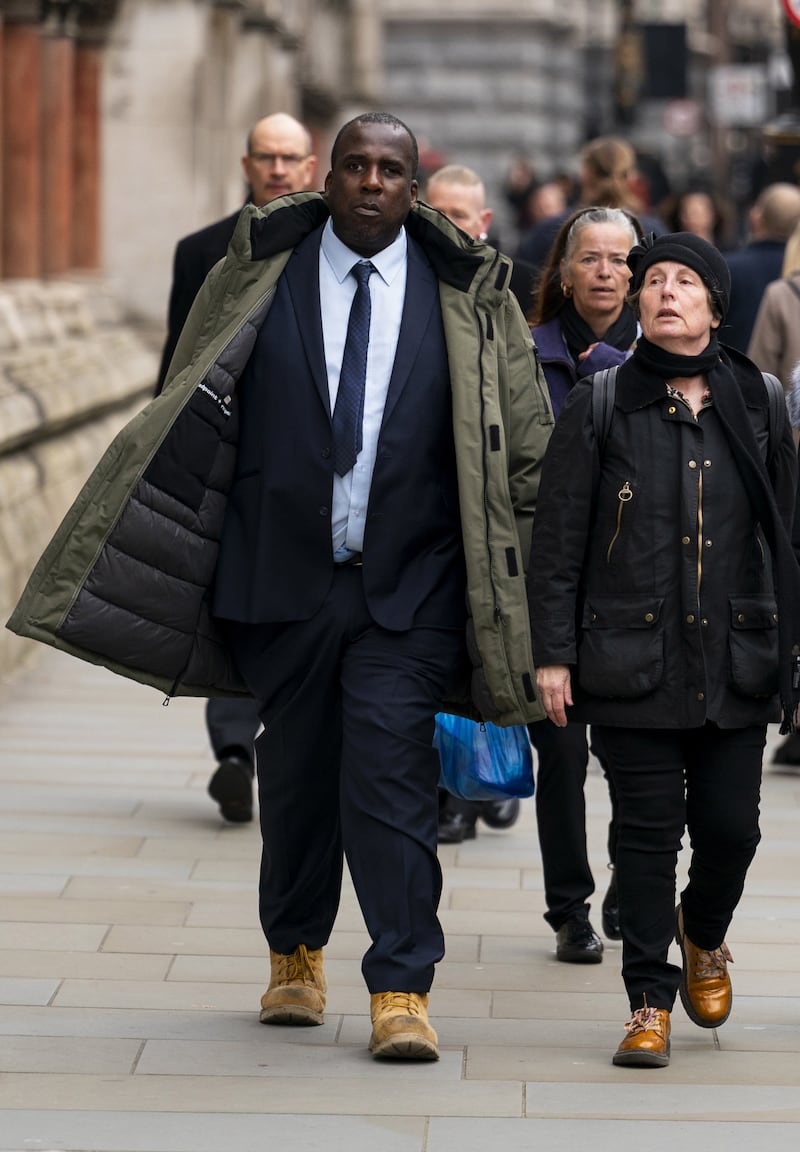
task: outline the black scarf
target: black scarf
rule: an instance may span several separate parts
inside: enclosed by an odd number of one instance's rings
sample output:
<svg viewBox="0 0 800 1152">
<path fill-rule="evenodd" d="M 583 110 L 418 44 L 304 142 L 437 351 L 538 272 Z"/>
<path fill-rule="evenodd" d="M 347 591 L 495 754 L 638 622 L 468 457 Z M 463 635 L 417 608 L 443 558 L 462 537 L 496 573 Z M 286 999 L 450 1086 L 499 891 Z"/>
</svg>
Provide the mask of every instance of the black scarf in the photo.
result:
<svg viewBox="0 0 800 1152">
<path fill-rule="evenodd" d="M 569 299 L 559 313 L 558 317 L 570 355 L 575 365 L 579 365 L 579 357 L 589 346 L 598 342 L 598 338 L 589 325 L 580 315 L 574 305 L 574 301 Z M 624 304 L 619 316 L 609 327 L 602 337 L 602 341 L 622 351 L 630 349 L 636 339 L 637 329 L 636 319 L 628 305 Z"/>
<path fill-rule="evenodd" d="M 778 609 L 779 670 L 779 689 L 782 712 L 781 735 L 795 730 L 795 717 L 800 699 L 800 573 L 787 528 L 780 513 L 768 471 L 761 454 L 746 407 L 736 367 L 713 335 L 707 347 L 697 356 L 681 356 L 670 353 L 640 337 L 631 362 L 649 376 L 655 375 L 664 380 L 707 374 L 713 402 L 752 508 L 770 548 Z"/>
<path fill-rule="evenodd" d="M 638 339 L 635 355 L 638 361 L 648 373 L 666 381 L 677 378 L 688 378 L 702 374 L 710 373 L 718 363 L 720 355 L 720 348 L 716 337 L 713 333 L 708 344 L 702 352 L 695 356 L 688 356 L 672 353 L 652 343 L 643 336 Z"/>
</svg>

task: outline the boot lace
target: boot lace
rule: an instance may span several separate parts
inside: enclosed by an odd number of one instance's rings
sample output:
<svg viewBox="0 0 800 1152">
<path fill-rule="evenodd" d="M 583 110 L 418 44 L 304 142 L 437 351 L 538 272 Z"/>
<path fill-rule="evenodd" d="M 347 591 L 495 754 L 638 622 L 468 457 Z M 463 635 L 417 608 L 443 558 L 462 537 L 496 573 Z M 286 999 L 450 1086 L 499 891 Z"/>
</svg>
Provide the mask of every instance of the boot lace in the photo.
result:
<svg viewBox="0 0 800 1152">
<path fill-rule="evenodd" d="M 734 962 L 728 946 L 723 942 L 719 948 L 711 951 L 697 950 L 697 959 L 695 971 L 696 978 L 700 980 L 725 977 L 727 971 L 726 964 Z"/>
<path fill-rule="evenodd" d="M 282 984 L 295 983 L 299 982 L 316 986 L 317 982 L 317 974 L 314 961 L 305 945 L 299 945 L 295 951 L 289 954 L 277 954 L 277 983 Z"/>
<path fill-rule="evenodd" d="M 389 1010 L 403 1010 L 407 1015 L 418 1017 L 423 1015 L 420 996 L 412 993 L 394 992 L 381 993 L 377 1011 L 378 1016 Z"/>
<path fill-rule="evenodd" d="M 663 1020 L 658 1010 L 647 1005 L 645 996 L 643 1007 L 634 1011 L 630 1020 L 623 1026 L 629 1035 L 633 1036 L 645 1031 L 653 1031 L 661 1035 L 663 1034 Z"/>
</svg>

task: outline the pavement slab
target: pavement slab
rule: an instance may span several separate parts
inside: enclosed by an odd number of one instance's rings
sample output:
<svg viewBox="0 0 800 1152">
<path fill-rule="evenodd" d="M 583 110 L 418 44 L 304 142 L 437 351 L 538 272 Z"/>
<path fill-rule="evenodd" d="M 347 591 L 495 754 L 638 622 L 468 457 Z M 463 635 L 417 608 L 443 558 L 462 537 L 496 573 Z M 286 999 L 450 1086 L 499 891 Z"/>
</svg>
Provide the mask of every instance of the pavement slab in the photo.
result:
<svg viewBox="0 0 800 1152">
<path fill-rule="evenodd" d="M 620 976 L 621 946 L 606 940 L 602 965 L 559 965 L 546 922 L 533 800 L 523 801 L 519 821 L 505 832 L 479 826 L 476 840 L 440 849 L 444 888 L 440 913 L 448 946 L 431 994 L 431 1018 L 440 1036 L 441 1060 L 433 1065 L 373 1061 L 365 1050 L 370 1028 L 360 962 L 369 942 L 351 883 L 345 877 L 340 913 L 325 956 L 330 992 L 324 1026 L 307 1029 L 263 1027 L 256 1014 L 268 973 L 268 954 L 257 920 L 258 827 L 225 825 L 205 792 L 212 765 L 201 700 L 175 700 L 164 710 L 159 693 L 44 649 L 0 696 L 0 1152 L 35 1149 L 67 1152 L 253 1152 L 284 1146 L 308 1152 L 530 1152 L 531 1148 L 614 1152 L 635 1142 L 653 1152 L 743 1151 L 796 1152 L 800 1138 L 800 774 L 768 766 L 778 732 L 771 728 L 762 796 L 763 839 L 728 939 L 733 954 L 734 1010 L 724 1029 L 700 1030 L 675 1006 L 671 1065 L 657 1070 L 616 1069 L 610 1062 L 629 1011 Z M 592 761 L 587 782 L 587 838 L 597 886 L 594 919 L 608 879 L 604 857 L 608 802 L 604 778 Z"/>
</svg>

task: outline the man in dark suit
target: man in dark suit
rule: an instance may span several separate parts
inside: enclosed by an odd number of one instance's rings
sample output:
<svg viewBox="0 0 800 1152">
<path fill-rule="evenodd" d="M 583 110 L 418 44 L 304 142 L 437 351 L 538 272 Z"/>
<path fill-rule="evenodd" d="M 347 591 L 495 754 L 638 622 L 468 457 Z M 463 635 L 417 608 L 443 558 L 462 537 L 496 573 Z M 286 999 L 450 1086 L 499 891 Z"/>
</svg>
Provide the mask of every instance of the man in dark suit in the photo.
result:
<svg viewBox="0 0 800 1152">
<path fill-rule="evenodd" d="M 486 204 L 485 186 L 477 173 L 466 165 L 448 164 L 432 173 L 426 183 L 425 198 L 430 206 L 442 212 L 474 240 L 487 241 L 493 212 Z M 457 843 L 476 838 L 478 817 L 483 816 L 489 826 L 495 828 L 509 828 L 517 821 L 520 805 L 519 800 L 513 798 L 481 801 L 464 800 L 440 789 L 438 836 L 440 844 Z M 511 290 L 516 296 L 525 315 L 533 307 L 533 270 L 528 266 L 515 261 L 510 284 Z"/>
<path fill-rule="evenodd" d="M 767 186 L 759 195 L 749 214 L 751 240 L 742 250 L 725 254 L 731 277 L 730 305 L 723 325 L 720 329 L 719 338 L 722 343 L 743 352 L 747 350 L 760 304 L 767 284 L 781 277 L 786 242 L 800 219 L 800 189 L 795 185 L 779 182 Z"/>
<path fill-rule="evenodd" d="M 372 943 L 362 962 L 372 1017 L 371 1053 L 383 1058 L 437 1059 L 437 1037 L 427 1018 L 428 991 L 444 944 L 437 913 L 442 877 L 436 854 L 438 758 L 432 744 L 435 713 L 466 676 L 467 557 L 486 553 L 484 510 L 492 507 L 491 538 L 516 507 L 531 509 L 551 419 L 524 319 L 506 295 L 507 263 L 480 244 L 474 254 L 425 217 L 412 221 L 417 194 L 417 145 L 407 126 L 385 113 L 368 113 L 344 125 L 336 139 L 325 187 L 326 214 L 313 200 L 289 198 L 251 226 L 244 252 L 221 271 L 214 289 L 221 299 L 244 274 L 268 284 L 269 311 L 257 333 L 236 390 L 237 453 L 216 568 L 213 611 L 246 686 L 260 702 L 264 729 L 257 742 L 261 829 L 260 919 L 270 948 L 271 979 L 261 1002 L 261 1022 L 281 1025 L 322 1024 L 326 995 L 322 953 L 337 914 L 345 855 Z M 483 475 L 485 502 L 468 514 L 457 474 L 457 458 L 469 475 Z M 508 564 L 526 618 L 518 542 L 495 557 L 495 569 Z M 508 412 L 481 435 L 482 412 Z M 247 254 L 267 265 L 265 272 L 241 272 Z M 496 624 L 489 588 L 475 598 Z"/>
<path fill-rule="evenodd" d="M 246 699 L 217 697 L 207 701 L 206 720 L 210 742 L 218 765 L 207 786 L 224 819 L 238 824 L 252 820 L 253 743 L 260 724 L 256 701 Z M 276 113 L 259 120 L 248 134 L 246 154 L 240 160 L 249 191 L 248 200 L 260 206 L 279 196 L 308 189 L 312 185 L 316 164 L 309 133 L 299 121 L 284 113 Z M 159 372 L 157 392 L 161 391 L 179 336 L 197 294 L 211 268 L 224 257 L 240 213 L 238 209 L 233 214 L 181 239 L 176 246 L 168 313 L 168 329 Z"/>
</svg>

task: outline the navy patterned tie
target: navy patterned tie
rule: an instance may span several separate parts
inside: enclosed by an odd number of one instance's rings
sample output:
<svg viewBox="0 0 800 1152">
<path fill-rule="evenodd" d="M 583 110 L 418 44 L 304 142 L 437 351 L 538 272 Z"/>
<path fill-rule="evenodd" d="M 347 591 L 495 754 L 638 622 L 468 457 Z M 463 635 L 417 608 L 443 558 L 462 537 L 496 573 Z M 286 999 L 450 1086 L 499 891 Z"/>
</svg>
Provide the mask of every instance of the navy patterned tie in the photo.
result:
<svg viewBox="0 0 800 1152">
<path fill-rule="evenodd" d="M 369 277 L 376 270 L 370 261 L 359 261 L 351 270 L 358 282 L 351 308 L 335 406 L 332 420 L 334 465 L 336 473 L 342 476 L 351 470 L 361 449 L 367 360 L 371 311 Z"/>
</svg>

